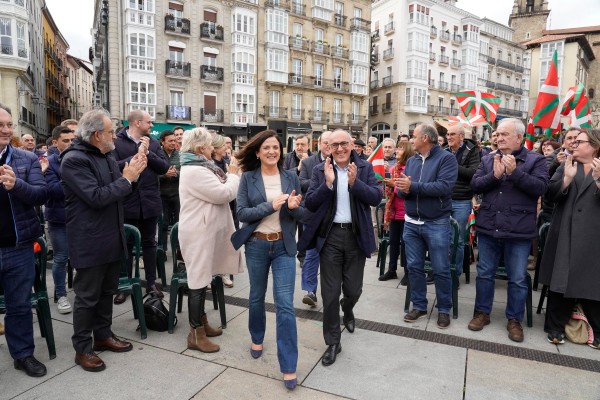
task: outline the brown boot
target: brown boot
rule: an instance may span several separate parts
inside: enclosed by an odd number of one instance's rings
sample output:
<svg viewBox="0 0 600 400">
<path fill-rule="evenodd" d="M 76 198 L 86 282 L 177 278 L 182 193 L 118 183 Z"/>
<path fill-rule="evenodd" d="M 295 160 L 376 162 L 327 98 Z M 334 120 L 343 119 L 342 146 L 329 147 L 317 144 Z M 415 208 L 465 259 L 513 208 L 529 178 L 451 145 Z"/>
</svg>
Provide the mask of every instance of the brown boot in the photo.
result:
<svg viewBox="0 0 600 400">
<path fill-rule="evenodd" d="M 207 337 L 214 337 L 222 335 L 222 331 L 221 327 L 214 328 L 210 326 L 208 322 L 207 315 L 203 314 L 201 318 L 201 322 L 204 329 Z"/>
<path fill-rule="evenodd" d="M 198 350 L 205 353 L 212 353 L 217 352 L 221 349 L 218 345 L 212 342 L 207 338 L 204 327 L 202 326 L 195 328 L 191 328 L 187 338 L 188 348 L 194 350 Z"/>
</svg>

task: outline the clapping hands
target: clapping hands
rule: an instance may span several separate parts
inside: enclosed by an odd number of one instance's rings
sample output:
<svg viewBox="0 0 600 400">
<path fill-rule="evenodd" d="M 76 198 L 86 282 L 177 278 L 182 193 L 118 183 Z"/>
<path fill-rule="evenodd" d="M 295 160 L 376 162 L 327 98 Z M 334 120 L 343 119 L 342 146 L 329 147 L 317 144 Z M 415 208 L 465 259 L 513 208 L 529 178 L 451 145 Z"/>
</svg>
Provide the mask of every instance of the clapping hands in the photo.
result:
<svg viewBox="0 0 600 400">
<path fill-rule="evenodd" d="M 289 196 L 287 200 L 289 210 L 298 208 L 300 204 L 302 199 L 302 195 L 300 194 L 296 195 L 296 191 L 294 189 L 291 194 Z"/>
</svg>

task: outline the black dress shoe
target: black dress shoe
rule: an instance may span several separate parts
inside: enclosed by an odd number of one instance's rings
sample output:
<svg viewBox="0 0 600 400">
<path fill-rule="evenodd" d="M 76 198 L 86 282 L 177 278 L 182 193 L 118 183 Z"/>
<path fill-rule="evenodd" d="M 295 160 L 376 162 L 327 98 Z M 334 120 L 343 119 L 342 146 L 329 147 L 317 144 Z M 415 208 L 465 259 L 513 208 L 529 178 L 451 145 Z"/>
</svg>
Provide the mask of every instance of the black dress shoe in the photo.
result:
<svg viewBox="0 0 600 400">
<path fill-rule="evenodd" d="M 115 297 L 113 303 L 117 305 L 121 304 L 125 302 L 129 294 L 128 293 L 120 292 Z"/>
<path fill-rule="evenodd" d="M 352 319 L 348 319 L 345 317 L 344 316 L 343 321 L 344 325 L 349 333 L 353 333 L 355 330 L 355 321 L 353 316 L 352 314 Z"/>
<path fill-rule="evenodd" d="M 343 319 L 343 323 L 349 333 L 353 333 L 355 329 L 355 320 L 354 315 L 352 309 L 348 310 L 345 310 L 345 306 L 347 301 L 345 298 L 341 298 L 340 304 L 344 313 Z"/>
<path fill-rule="evenodd" d="M 387 272 L 382 275 L 377 279 L 380 281 L 387 281 L 393 279 L 397 279 L 398 277 L 396 271 L 390 270 L 387 271 Z"/>
<path fill-rule="evenodd" d="M 22 370 L 28 375 L 32 377 L 40 377 L 45 376 L 47 372 L 46 367 L 33 356 L 29 356 L 21 359 L 14 359 L 14 368 L 18 370 Z"/>
<path fill-rule="evenodd" d="M 337 344 L 329 345 L 322 359 L 322 363 L 324 366 L 328 366 L 333 364 L 336 360 L 337 354 L 339 354 L 340 353 L 342 349 L 341 344 Z"/>
</svg>

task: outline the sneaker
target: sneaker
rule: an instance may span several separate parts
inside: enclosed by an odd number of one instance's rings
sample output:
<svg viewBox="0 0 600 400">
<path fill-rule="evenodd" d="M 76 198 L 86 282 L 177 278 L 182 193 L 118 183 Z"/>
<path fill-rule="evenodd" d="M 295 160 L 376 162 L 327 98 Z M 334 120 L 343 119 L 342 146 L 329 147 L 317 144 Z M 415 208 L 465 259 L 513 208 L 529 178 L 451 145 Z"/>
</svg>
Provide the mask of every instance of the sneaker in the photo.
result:
<svg viewBox="0 0 600 400">
<path fill-rule="evenodd" d="M 475 311 L 472 319 L 468 325 L 468 329 L 472 331 L 481 331 L 484 327 L 485 326 L 490 324 L 490 316 L 487 314 L 483 312 L 477 311 Z"/>
<path fill-rule="evenodd" d="M 408 284 L 408 276 L 409 275 L 405 274 L 400 281 L 400 285 L 403 286 L 407 286 Z"/>
<path fill-rule="evenodd" d="M 404 317 L 404 321 L 407 322 L 412 323 L 418 321 L 418 320 L 427 316 L 427 311 L 422 311 L 414 309 L 407 313 Z"/>
<path fill-rule="evenodd" d="M 597 350 L 600 350 L 600 338 L 595 338 L 593 342 L 594 343 L 588 343 L 588 347 L 589 346 Z"/>
<path fill-rule="evenodd" d="M 390 270 L 387 271 L 387 272 L 382 275 L 377 279 L 380 281 L 387 281 L 393 279 L 398 279 L 398 277 L 396 271 Z"/>
<path fill-rule="evenodd" d="M 69 299 L 65 296 L 61 296 L 58 300 L 57 308 L 59 313 L 62 314 L 67 314 L 71 312 L 72 311 L 72 307 L 68 300 Z"/>
<path fill-rule="evenodd" d="M 439 329 L 447 329 L 450 325 L 450 318 L 448 313 L 439 313 L 438 316 L 437 325 Z"/>
<path fill-rule="evenodd" d="M 303 298 L 302 303 L 308 305 L 312 307 L 315 307 L 317 302 L 317 298 L 314 292 L 308 292 Z"/>
<path fill-rule="evenodd" d="M 513 319 L 509 320 L 507 324 L 508 336 L 510 340 L 517 342 L 523 342 L 524 338 L 523 328 L 522 327 L 520 321 L 519 321 Z"/>
<path fill-rule="evenodd" d="M 232 288 L 234 285 L 233 281 L 230 279 L 228 275 L 221 275 L 224 286 L 228 288 Z"/>
<path fill-rule="evenodd" d="M 549 343 L 556 344 L 563 344 L 565 343 L 564 338 L 565 337 L 563 333 L 556 332 L 551 330 L 548 334 L 547 339 Z"/>
</svg>

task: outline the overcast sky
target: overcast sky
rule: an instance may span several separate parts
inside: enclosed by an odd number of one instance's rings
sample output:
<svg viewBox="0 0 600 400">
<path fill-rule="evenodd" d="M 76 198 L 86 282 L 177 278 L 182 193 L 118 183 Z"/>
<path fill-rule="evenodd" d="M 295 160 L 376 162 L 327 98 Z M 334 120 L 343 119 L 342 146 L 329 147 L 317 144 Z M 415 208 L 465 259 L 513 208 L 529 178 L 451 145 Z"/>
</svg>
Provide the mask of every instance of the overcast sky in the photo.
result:
<svg viewBox="0 0 600 400">
<path fill-rule="evenodd" d="M 46 0 L 47 5 L 56 23 L 71 47 L 68 53 L 83 59 L 88 60 L 88 50 L 92 43 L 90 31 L 92 25 L 94 0 Z M 549 0 L 549 7 L 552 11 L 550 15 L 550 29 L 600 25 L 600 0 Z M 481 17 L 485 17 L 506 24 L 515 0 L 457 0 L 457 6 Z"/>
</svg>

